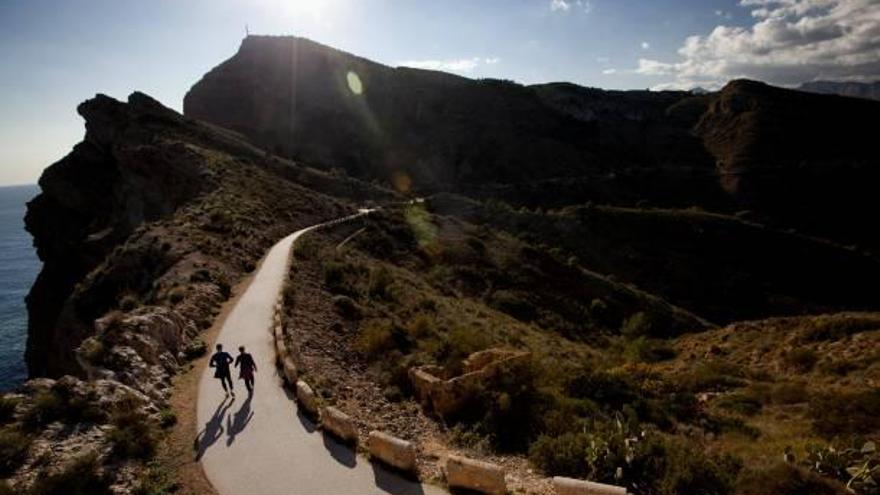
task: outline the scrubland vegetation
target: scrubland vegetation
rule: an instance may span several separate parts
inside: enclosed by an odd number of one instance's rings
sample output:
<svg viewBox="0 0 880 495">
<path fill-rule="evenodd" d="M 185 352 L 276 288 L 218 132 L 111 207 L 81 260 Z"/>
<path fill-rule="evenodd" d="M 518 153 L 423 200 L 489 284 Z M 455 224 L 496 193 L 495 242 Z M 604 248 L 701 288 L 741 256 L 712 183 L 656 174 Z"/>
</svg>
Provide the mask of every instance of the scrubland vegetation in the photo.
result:
<svg viewBox="0 0 880 495">
<path fill-rule="evenodd" d="M 730 328 L 693 333 L 656 306 L 621 297 L 613 284 L 599 286 L 571 259 L 564 259 L 561 252 L 533 246 L 498 231 L 431 214 L 417 206 L 374 214 L 364 231 L 340 248 L 314 237 L 298 247 L 296 256 L 322 264 L 323 283 L 339 316 L 358 328 L 352 347 L 368 363 L 370 376 L 381 384 L 389 401 L 407 400 L 413 392 L 406 371 L 416 365 L 439 364 L 447 376 L 456 376 L 469 353 L 496 346 L 532 352 L 529 364 L 489 381 L 457 414 L 433 417 L 447 428 L 447 440 L 465 449 L 526 458 L 546 475 L 566 475 L 622 485 L 639 494 L 751 494 L 844 493 L 846 483 L 858 493 L 875 493 L 866 473 L 876 473 L 878 458 L 870 442 L 880 430 L 880 396 L 875 390 L 842 381 L 854 366 L 875 374 L 867 349 L 856 349 L 846 365 L 807 344 L 777 350 L 768 360 L 761 357 L 762 344 L 783 338 L 836 344 L 862 332 L 877 338 L 880 320 L 876 315 L 830 318 L 825 322 L 792 318 L 788 328 L 763 338 L 757 321 L 750 341 L 732 350 Z M 818 376 L 838 386 L 818 388 L 808 376 Z"/>
</svg>

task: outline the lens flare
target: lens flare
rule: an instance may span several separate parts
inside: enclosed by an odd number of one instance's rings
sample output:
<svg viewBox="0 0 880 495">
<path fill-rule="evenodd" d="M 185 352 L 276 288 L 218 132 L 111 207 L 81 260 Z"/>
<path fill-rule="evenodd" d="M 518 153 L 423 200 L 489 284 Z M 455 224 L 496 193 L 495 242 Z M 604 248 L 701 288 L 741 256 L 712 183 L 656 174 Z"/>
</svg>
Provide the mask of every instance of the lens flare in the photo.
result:
<svg viewBox="0 0 880 495">
<path fill-rule="evenodd" d="M 363 90 L 363 86 L 360 77 L 356 73 L 352 71 L 348 71 L 346 77 L 348 86 L 350 90 L 353 94 L 358 95 L 362 94 Z"/>
</svg>

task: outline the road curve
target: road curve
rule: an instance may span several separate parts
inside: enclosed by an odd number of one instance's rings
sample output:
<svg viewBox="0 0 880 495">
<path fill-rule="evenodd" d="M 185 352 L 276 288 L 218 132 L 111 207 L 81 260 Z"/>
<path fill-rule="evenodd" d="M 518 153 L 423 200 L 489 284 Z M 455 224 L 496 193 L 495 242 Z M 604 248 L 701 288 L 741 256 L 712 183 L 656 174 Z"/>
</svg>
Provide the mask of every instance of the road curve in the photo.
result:
<svg viewBox="0 0 880 495">
<path fill-rule="evenodd" d="M 406 480 L 370 462 L 316 429 L 314 424 L 299 413 L 293 397 L 285 388 L 275 365 L 275 352 L 271 328 L 274 303 L 287 275 L 289 253 L 294 242 L 303 233 L 326 224 L 321 224 L 295 232 L 280 241 L 269 250 L 252 281 L 229 314 L 216 339 L 231 355 L 236 356 L 238 346 L 244 345 L 254 357 L 258 368 L 254 395 L 249 398 L 242 383 L 234 373 L 236 400 L 226 399 L 218 380 L 213 378 L 213 369 L 205 367 L 199 386 L 197 412 L 199 434 L 194 447 L 208 479 L 220 495 L 398 494 L 402 495 L 439 494 L 447 493 L 436 487 Z"/>
</svg>

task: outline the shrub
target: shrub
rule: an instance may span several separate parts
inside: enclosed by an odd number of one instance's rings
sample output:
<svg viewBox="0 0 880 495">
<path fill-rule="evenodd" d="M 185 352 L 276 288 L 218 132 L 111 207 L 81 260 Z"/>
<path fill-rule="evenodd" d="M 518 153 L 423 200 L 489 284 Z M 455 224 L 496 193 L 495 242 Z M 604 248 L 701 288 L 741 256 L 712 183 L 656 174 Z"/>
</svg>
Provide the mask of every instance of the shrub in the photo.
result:
<svg viewBox="0 0 880 495">
<path fill-rule="evenodd" d="M 639 396 L 638 392 L 631 380 L 624 375 L 587 368 L 583 368 L 573 374 L 566 385 L 566 391 L 569 396 L 582 399 L 588 399 L 606 408 L 617 410 L 621 409 L 624 405 L 629 404 L 637 400 Z"/>
<path fill-rule="evenodd" d="M 362 318 L 362 312 L 360 306 L 350 297 L 343 295 L 335 295 L 332 300 L 337 311 L 344 317 L 351 320 L 356 320 Z"/>
<path fill-rule="evenodd" d="M 759 470 L 750 470 L 743 473 L 737 482 L 737 495 L 844 495 L 848 493 L 843 487 L 831 481 L 805 470 L 792 465 L 780 462 L 768 468 Z"/>
<path fill-rule="evenodd" d="M 173 410 L 169 408 L 163 408 L 159 413 L 159 423 L 160 427 L 165 428 L 169 428 L 177 424 L 177 417 Z"/>
<path fill-rule="evenodd" d="M 205 342 L 200 339 L 195 340 L 185 347 L 184 351 L 184 355 L 188 360 L 192 360 L 197 359 L 203 356 L 207 353 L 207 346 Z"/>
<path fill-rule="evenodd" d="M 787 366 L 797 372 L 810 372 L 818 361 L 818 356 L 814 349 L 803 347 L 796 347 L 786 352 L 783 356 L 783 360 Z"/>
<path fill-rule="evenodd" d="M 826 438 L 842 435 L 855 435 L 873 432 L 880 428 L 880 390 L 866 390 L 862 391 L 830 392 L 815 395 L 810 401 L 808 413 L 811 418 L 814 431 Z"/>
<path fill-rule="evenodd" d="M 11 474 L 23 463 L 27 456 L 31 443 L 31 438 L 17 429 L 7 427 L 0 431 L 0 476 L 6 476 Z"/>
<path fill-rule="evenodd" d="M 93 423 L 99 423 L 106 419 L 106 413 L 96 405 L 93 397 L 77 397 L 65 382 L 56 382 L 49 390 L 41 391 L 34 395 L 32 407 L 28 408 L 22 418 L 23 423 L 27 428 L 36 429 L 55 421 L 62 421 L 68 424 L 75 424 L 80 422 Z"/>
<path fill-rule="evenodd" d="M 622 325 L 620 331 L 622 335 L 628 338 L 635 338 L 649 336 L 651 335 L 654 325 L 652 318 L 646 312 L 637 312 L 625 320 Z"/>
<path fill-rule="evenodd" d="M 566 433 L 557 437 L 542 436 L 531 445 L 529 452 L 530 460 L 548 475 L 565 475 L 625 486 L 632 492 L 670 495 L 685 494 L 730 494 L 740 462 L 730 457 L 718 458 L 703 454 L 701 449 L 666 439 L 655 433 L 635 430 L 619 417 L 615 421 L 596 423 L 592 432 L 584 433 Z"/>
<path fill-rule="evenodd" d="M 753 395 L 742 393 L 735 393 L 723 396 L 715 400 L 715 404 L 721 408 L 731 412 L 748 416 L 752 416 L 761 411 L 763 405 L 760 399 Z"/>
<path fill-rule="evenodd" d="M 392 287 L 394 280 L 390 270 L 386 266 L 382 265 L 370 270 L 368 292 L 371 297 L 383 300 L 393 300 L 394 298 Z"/>
<path fill-rule="evenodd" d="M 385 319 L 371 319 L 362 324 L 359 334 L 354 343 L 354 349 L 372 359 L 378 357 L 384 353 L 394 349 L 403 350 L 408 350 L 412 345 L 407 334 L 389 320 Z"/>
<path fill-rule="evenodd" d="M 138 299 L 135 295 L 131 294 L 126 294 L 120 299 L 119 304 L 119 308 L 123 311 L 127 312 L 131 311 L 137 307 L 139 303 Z"/>
<path fill-rule="evenodd" d="M 499 290 L 492 293 L 488 300 L 488 304 L 495 309 L 508 314 L 519 320 L 528 322 L 534 320 L 537 316 L 537 311 L 533 304 L 530 302 L 525 294 L 518 292 L 506 290 Z"/>
<path fill-rule="evenodd" d="M 20 401 L 18 398 L 2 396 L 4 397 L 0 397 L 0 425 L 7 423 L 13 419 L 16 409 Z"/>
<path fill-rule="evenodd" d="M 712 391 L 724 391 L 731 388 L 743 386 L 745 382 L 742 378 L 742 370 L 738 367 L 718 358 L 713 360 L 705 361 L 695 366 L 691 371 L 680 378 L 681 384 L 687 389 L 693 392 Z"/>
<path fill-rule="evenodd" d="M 445 337 L 443 353 L 449 365 L 454 367 L 471 354 L 487 348 L 490 344 L 488 337 L 481 331 L 459 325 L 455 325 L 448 333 Z M 452 370 L 454 373 L 458 370 Z"/>
<path fill-rule="evenodd" d="M 100 462 L 96 453 L 92 452 L 80 456 L 59 472 L 46 476 L 38 476 L 27 495 L 107 495 L 111 494 L 109 481 L 100 471 Z"/>
<path fill-rule="evenodd" d="M 127 458 L 146 459 L 152 457 L 155 452 L 158 443 L 157 432 L 147 416 L 140 409 L 139 401 L 133 397 L 129 397 L 118 404 L 111 416 L 111 422 L 114 428 L 108 433 L 108 439 L 113 445 L 113 454 L 121 458 Z"/>
<path fill-rule="evenodd" d="M 880 457 L 875 442 L 868 442 L 862 443 L 854 443 L 854 447 L 838 448 L 831 446 L 807 445 L 807 457 L 803 463 L 805 467 L 819 474 L 836 479 L 858 494 L 880 495 L 880 487 L 876 483 L 876 479 L 880 473 Z"/>
<path fill-rule="evenodd" d="M 8 481 L 4 479 L 0 479 L 0 495 L 17 495 L 19 492 L 14 491 Z"/>
<path fill-rule="evenodd" d="M 624 353 L 628 360 L 635 362 L 644 362 L 653 363 L 673 359 L 676 354 L 674 349 L 662 340 L 654 339 L 650 339 L 643 337 L 639 337 L 626 343 Z"/>
<path fill-rule="evenodd" d="M 169 301 L 173 304 L 178 304 L 184 299 L 185 295 L 185 289 L 180 287 L 175 287 L 169 291 L 168 296 Z"/>
</svg>

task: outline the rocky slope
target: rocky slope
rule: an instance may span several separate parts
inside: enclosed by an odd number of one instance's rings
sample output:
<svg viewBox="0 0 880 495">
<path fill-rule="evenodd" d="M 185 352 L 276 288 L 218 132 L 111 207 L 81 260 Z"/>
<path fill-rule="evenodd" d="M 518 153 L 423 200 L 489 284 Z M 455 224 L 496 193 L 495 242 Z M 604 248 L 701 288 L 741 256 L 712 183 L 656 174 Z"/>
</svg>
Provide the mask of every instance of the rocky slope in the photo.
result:
<svg viewBox="0 0 880 495">
<path fill-rule="evenodd" d="M 868 83 L 839 81 L 814 81 L 801 84 L 798 88 L 799 90 L 816 93 L 831 94 L 877 100 L 880 100 L 880 81 Z"/>
<path fill-rule="evenodd" d="M 100 95 L 78 107 L 86 122 L 86 137 L 69 155 L 47 169 L 40 181 L 42 193 L 29 204 L 26 221 L 45 266 L 27 299 L 30 315 L 27 358 L 31 379 L 21 394 L 2 399 L 2 477 L 19 493 L 61 493 L 44 490 L 63 489 L 78 493 L 70 478 L 83 478 L 87 493 L 127 493 L 149 481 L 145 466 L 162 436 L 156 430 L 171 417 L 168 408 L 172 377 L 205 347 L 198 335 L 212 324 L 221 304 L 231 296 L 231 288 L 252 269 L 273 242 L 295 229 L 352 212 L 356 204 L 395 198 L 391 192 L 350 179 L 331 176 L 263 152 L 234 133 L 185 118 L 141 93 L 133 93 L 125 103 Z M 43 479 L 52 479 L 56 485 L 45 486 Z"/>
</svg>

